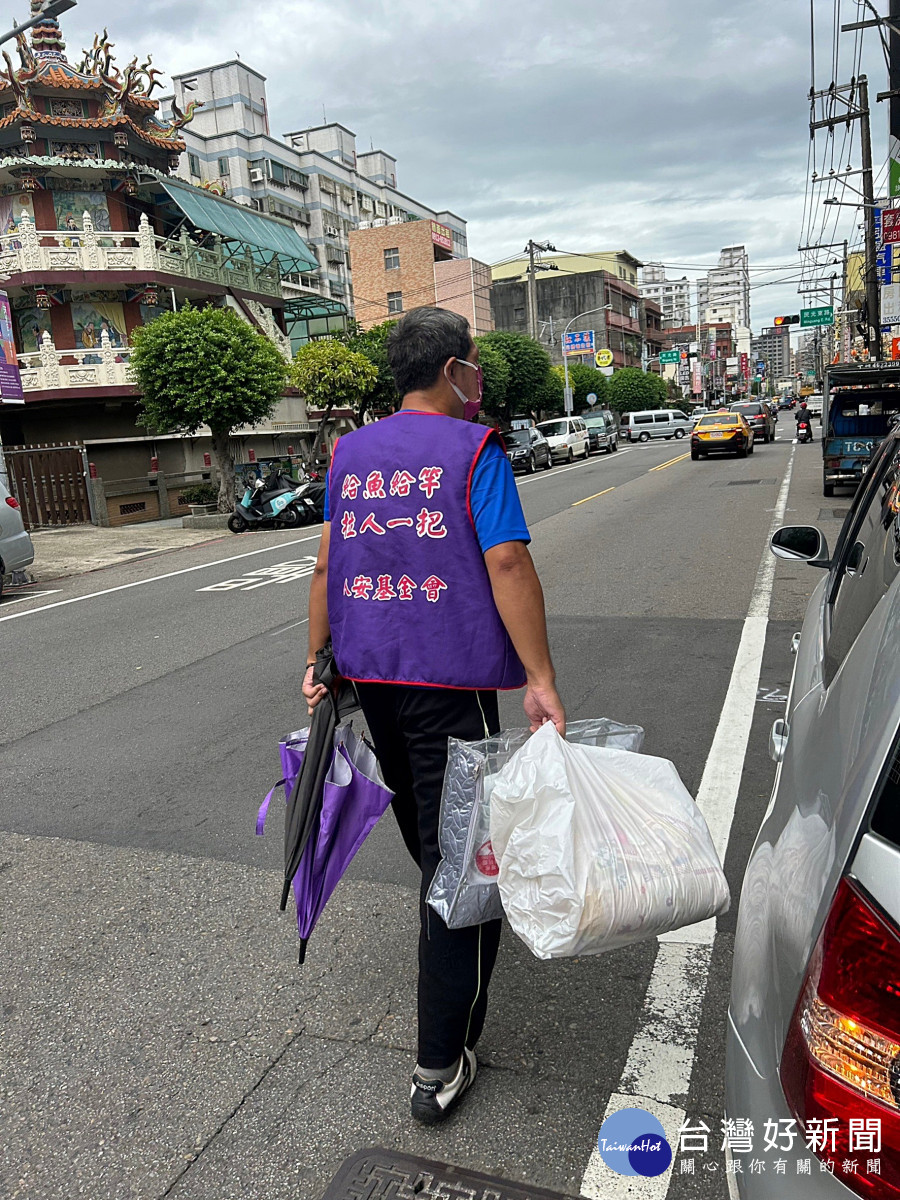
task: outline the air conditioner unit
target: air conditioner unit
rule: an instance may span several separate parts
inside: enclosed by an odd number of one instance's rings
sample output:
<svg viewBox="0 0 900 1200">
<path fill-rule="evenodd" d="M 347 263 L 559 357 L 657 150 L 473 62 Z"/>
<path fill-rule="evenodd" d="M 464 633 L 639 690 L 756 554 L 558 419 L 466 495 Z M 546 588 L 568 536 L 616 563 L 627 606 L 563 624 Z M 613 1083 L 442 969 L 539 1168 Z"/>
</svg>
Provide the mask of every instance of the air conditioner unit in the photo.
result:
<svg viewBox="0 0 900 1200">
<path fill-rule="evenodd" d="M 361 220 L 358 225 L 358 229 L 363 230 L 370 228 L 371 223 L 367 220 Z"/>
<path fill-rule="evenodd" d="M 400 216 L 393 216 L 388 218 L 387 225 L 395 225 L 403 223 L 403 218 Z"/>
<path fill-rule="evenodd" d="M 372 223 L 372 227 L 383 227 L 387 226 L 388 222 L 385 218 L 376 218 Z"/>
<path fill-rule="evenodd" d="M 323 231 L 325 236 L 335 238 L 339 237 L 340 231 L 336 227 L 329 225 L 323 225 Z"/>
<path fill-rule="evenodd" d="M 265 175 L 263 170 L 258 168 L 254 168 L 249 171 L 250 182 L 254 184 L 259 184 L 265 182 Z"/>
</svg>

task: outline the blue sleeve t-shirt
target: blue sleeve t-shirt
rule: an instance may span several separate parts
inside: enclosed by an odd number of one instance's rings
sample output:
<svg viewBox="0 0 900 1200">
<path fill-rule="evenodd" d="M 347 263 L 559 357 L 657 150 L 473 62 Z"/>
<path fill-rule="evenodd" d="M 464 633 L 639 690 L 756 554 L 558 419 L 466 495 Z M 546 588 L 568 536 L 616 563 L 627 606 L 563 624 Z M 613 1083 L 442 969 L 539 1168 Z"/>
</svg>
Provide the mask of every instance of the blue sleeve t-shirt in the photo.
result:
<svg viewBox="0 0 900 1200">
<path fill-rule="evenodd" d="M 493 439 L 483 449 L 473 473 L 470 495 L 472 514 L 476 533 L 482 553 L 497 545 L 510 541 L 531 542 L 512 468 L 501 445 Z M 324 521 L 330 521 L 330 508 L 328 491 L 326 491 Z"/>
</svg>

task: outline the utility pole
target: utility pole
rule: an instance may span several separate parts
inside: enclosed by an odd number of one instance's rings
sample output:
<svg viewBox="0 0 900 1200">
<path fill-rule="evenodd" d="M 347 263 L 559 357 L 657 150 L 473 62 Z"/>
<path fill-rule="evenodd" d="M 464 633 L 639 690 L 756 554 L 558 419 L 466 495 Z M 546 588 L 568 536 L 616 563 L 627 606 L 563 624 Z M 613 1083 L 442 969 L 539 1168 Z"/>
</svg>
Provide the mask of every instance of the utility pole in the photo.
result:
<svg viewBox="0 0 900 1200">
<path fill-rule="evenodd" d="M 900 0 L 890 0 L 889 9 L 889 89 L 890 93 L 889 110 L 889 193 L 891 197 L 900 195 Z"/>
<path fill-rule="evenodd" d="M 539 243 L 530 238 L 525 250 L 529 257 L 529 262 L 527 283 L 529 332 L 532 339 L 538 342 L 538 325 L 536 279 L 536 252 L 555 252 L 555 247 L 548 242 Z"/>
<path fill-rule="evenodd" d="M 810 135 L 814 138 L 816 130 L 826 128 L 833 134 L 836 125 L 848 125 L 855 120 L 860 120 L 861 138 L 861 150 L 862 204 L 864 208 L 865 243 L 865 268 L 864 273 L 867 315 L 866 340 L 870 358 L 876 360 L 881 357 L 880 296 L 876 262 L 877 253 L 870 117 L 867 76 L 862 75 L 847 85 L 832 85 L 824 91 L 811 91 L 810 98 L 814 118 L 816 102 L 821 99 L 824 115 L 821 119 L 810 121 Z M 830 111 L 824 112 L 829 105 Z"/>
</svg>

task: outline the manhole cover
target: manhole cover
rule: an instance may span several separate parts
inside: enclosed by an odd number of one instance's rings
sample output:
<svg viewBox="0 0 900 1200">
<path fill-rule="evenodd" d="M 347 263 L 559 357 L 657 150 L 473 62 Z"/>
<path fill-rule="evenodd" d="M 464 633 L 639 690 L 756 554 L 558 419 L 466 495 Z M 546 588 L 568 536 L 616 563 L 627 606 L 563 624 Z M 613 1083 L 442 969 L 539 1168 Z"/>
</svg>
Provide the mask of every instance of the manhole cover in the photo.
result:
<svg viewBox="0 0 900 1200">
<path fill-rule="evenodd" d="M 357 1153 L 345 1161 L 323 1194 L 321 1200 L 396 1200 L 402 1197 L 406 1200 L 549 1200 L 570 1200 L 564 1194 L 489 1176 L 459 1167 L 393 1152 L 383 1148 L 374 1148 Z"/>
<path fill-rule="evenodd" d="M 844 520 L 849 514 L 850 509 L 820 509 L 817 520 L 828 520 L 833 519 Z"/>
</svg>

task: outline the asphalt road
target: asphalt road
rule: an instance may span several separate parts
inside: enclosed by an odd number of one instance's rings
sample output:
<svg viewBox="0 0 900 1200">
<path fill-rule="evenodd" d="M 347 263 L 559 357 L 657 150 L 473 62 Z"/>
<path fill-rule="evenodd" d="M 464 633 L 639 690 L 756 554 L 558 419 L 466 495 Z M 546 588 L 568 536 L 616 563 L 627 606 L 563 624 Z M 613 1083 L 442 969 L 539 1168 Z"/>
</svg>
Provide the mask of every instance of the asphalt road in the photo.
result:
<svg viewBox="0 0 900 1200">
<path fill-rule="evenodd" d="M 787 505 L 788 519 L 818 520 L 833 540 L 843 500 L 820 509 L 818 449 L 780 440 L 747 458 L 691 462 L 684 442 L 651 443 L 519 480 L 544 589 L 560 686 L 571 719 L 603 715 L 646 728 L 646 751 L 673 759 L 692 794 L 704 787 L 716 812 L 734 904 L 706 941 L 662 948 L 652 941 L 594 959 L 540 964 L 506 933 L 482 1047 L 483 1075 L 460 1115 L 436 1133 L 413 1128 L 403 1106 L 414 1040 L 414 874 L 389 818 L 376 828 L 327 912 L 301 976 L 293 960 L 291 924 L 276 912 L 280 830 L 261 840 L 252 836 L 256 805 L 278 776 L 277 739 L 304 721 L 300 695 L 309 571 L 317 549 L 317 530 L 233 537 L 63 581 L 52 595 L 0 602 L 0 660 L 5 693 L 0 745 L 6 924 L 0 937 L 11 1038 L 4 1110 L 18 1112 L 0 1138 L 0 1164 L 15 1196 L 317 1196 L 346 1154 L 375 1143 L 578 1194 L 725 1197 L 719 1140 L 693 1178 L 673 1172 L 655 1191 L 619 1191 L 623 1181 L 585 1171 L 604 1115 L 617 1095 L 658 1106 L 667 1130 L 679 1114 L 720 1131 L 723 1028 L 739 882 L 773 779 L 765 738 L 791 679 L 789 644 L 815 580 L 806 567 L 777 576 L 746 751 L 736 808 L 722 812 L 709 764 L 776 507 Z M 37 1078 L 65 1082 L 65 1113 L 41 1104 Z M 652 1056 L 667 1039 L 685 1047 L 677 1070 Z M 500 711 L 506 726 L 523 724 L 519 697 L 506 695 Z M 662 1032 L 654 998 L 661 980 L 668 1010 Z M 38 1148 L 28 1139 L 35 1121 L 47 1134 Z M 679 961 L 682 981 L 665 982 Z"/>
</svg>

